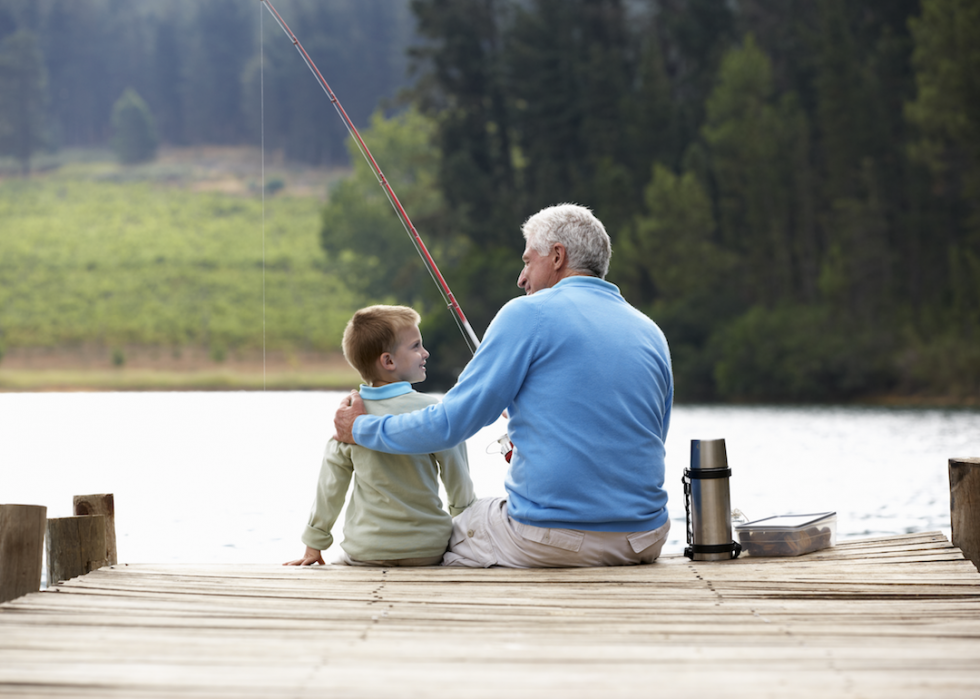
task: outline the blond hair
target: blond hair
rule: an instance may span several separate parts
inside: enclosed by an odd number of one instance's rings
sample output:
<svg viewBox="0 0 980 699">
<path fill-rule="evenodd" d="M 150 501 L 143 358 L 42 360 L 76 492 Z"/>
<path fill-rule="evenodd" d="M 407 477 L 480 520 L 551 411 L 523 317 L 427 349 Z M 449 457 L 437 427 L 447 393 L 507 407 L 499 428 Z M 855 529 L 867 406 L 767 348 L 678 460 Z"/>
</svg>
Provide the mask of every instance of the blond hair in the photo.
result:
<svg viewBox="0 0 980 699">
<path fill-rule="evenodd" d="M 397 348 L 397 334 L 405 328 L 417 326 L 421 320 L 419 315 L 414 309 L 404 306 L 374 305 L 359 310 L 352 316 L 345 329 L 342 342 L 343 353 L 349 364 L 358 371 L 364 381 L 369 384 L 382 378 L 376 374 L 377 360 L 386 352 L 394 352 Z"/>
</svg>

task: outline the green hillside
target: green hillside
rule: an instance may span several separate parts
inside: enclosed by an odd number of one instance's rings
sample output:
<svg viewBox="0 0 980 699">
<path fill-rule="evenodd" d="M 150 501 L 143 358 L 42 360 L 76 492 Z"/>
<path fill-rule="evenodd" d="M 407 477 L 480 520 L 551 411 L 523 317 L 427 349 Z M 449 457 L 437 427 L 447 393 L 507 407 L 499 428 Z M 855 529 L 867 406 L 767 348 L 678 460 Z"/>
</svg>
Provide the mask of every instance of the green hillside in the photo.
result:
<svg viewBox="0 0 980 699">
<path fill-rule="evenodd" d="M 327 270 L 325 256 L 317 243 L 321 203 L 316 197 L 267 197 L 264 224 L 261 198 L 196 191 L 155 180 L 143 181 L 119 169 L 77 164 L 46 175 L 0 181 L 0 344 L 3 348 L 86 346 L 116 347 L 138 346 L 206 348 L 216 362 L 237 352 L 263 348 L 263 253 L 265 260 L 264 284 L 265 340 L 269 350 L 328 352 L 337 349 L 344 324 L 359 303 Z"/>
</svg>

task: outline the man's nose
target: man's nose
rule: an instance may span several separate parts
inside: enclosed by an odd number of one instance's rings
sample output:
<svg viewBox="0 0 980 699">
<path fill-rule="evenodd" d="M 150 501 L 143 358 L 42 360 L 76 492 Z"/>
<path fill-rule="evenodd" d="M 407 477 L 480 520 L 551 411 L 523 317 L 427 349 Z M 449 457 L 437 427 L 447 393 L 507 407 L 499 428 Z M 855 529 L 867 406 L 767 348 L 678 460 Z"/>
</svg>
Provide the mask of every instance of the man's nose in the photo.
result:
<svg viewBox="0 0 980 699">
<path fill-rule="evenodd" d="M 522 270 L 518 278 L 517 284 L 519 288 L 524 289 L 526 284 L 525 270 Z"/>
</svg>

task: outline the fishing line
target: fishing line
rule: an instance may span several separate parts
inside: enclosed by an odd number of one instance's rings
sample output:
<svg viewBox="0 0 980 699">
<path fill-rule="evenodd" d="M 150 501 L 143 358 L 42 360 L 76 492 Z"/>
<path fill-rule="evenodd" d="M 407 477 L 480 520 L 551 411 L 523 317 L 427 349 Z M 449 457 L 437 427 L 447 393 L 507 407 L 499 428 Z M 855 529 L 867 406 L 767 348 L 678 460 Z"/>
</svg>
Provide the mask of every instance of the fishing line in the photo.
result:
<svg viewBox="0 0 980 699">
<path fill-rule="evenodd" d="M 265 195 L 266 191 L 265 172 L 265 140 L 264 117 L 264 16 L 260 7 L 259 11 L 260 17 L 260 140 L 261 162 L 261 178 L 262 240 L 262 328 L 262 355 L 263 377 L 263 392 L 266 388 L 266 272 L 265 268 L 266 258 L 265 244 L 266 232 L 266 218 Z"/>
<path fill-rule="evenodd" d="M 390 203 L 447 305 L 471 352 L 475 352 L 480 342 L 414 226 L 361 136 L 334 93 L 297 38 L 268 0 L 260 0 L 289 38 L 341 117 L 349 134 L 360 152 L 372 169 Z"/>
</svg>

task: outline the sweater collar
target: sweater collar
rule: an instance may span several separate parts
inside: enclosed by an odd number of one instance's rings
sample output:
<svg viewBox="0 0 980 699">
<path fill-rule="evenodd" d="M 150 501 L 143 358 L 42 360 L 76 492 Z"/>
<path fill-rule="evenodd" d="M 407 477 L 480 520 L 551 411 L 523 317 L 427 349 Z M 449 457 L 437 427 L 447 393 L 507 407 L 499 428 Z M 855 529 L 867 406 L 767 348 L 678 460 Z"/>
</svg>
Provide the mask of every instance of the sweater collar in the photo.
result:
<svg viewBox="0 0 980 699">
<path fill-rule="evenodd" d="M 577 286 L 578 287 L 588 287 L 605 290 L 616 294 L 620 294 L 619 288 L 615 285 L 609 282 L 594 276 L 577 275 L 564 278 L 555 284 L 552 288 Z"/>
<path fill-rule="evenodd" d="M 362 384 L 359 389 L 359 393 L 364 400 L 379 400 L 391 398 L 409 393 L 413 391 L 410 383 L 403 381 L 385 385 L 380 387 L 373 387 Z"/>
</svg>

